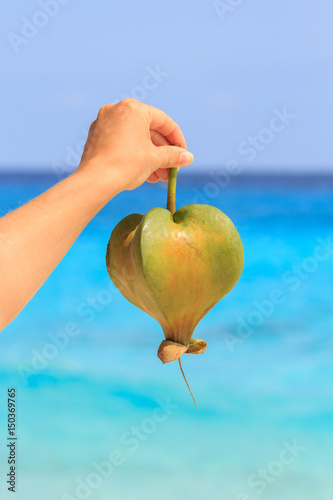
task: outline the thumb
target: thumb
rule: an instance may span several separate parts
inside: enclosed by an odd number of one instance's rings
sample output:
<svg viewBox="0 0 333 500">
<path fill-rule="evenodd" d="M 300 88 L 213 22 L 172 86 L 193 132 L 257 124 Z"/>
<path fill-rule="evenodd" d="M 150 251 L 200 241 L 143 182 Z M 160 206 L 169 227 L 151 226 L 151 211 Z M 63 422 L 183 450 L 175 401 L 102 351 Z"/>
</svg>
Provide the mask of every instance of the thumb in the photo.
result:
<svg viewBox="0 0 333 500">
<path fill-rule="evenodd" d="M 192 153 L 191 153 L 185 149 L 176 146 L 166 145 L 162 146 L 156 147 L 156 152 L 158 159 L 159 168 L 173 168 L 187 165 L 193 162 L 194 157 Z"/>
</svg>

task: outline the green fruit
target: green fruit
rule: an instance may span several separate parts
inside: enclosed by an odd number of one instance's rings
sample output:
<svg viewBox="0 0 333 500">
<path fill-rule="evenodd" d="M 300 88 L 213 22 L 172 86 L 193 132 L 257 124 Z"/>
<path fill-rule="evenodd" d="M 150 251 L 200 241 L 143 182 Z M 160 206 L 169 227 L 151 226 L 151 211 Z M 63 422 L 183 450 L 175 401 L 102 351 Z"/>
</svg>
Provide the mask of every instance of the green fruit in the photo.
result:
<svg viewBox="0 0 333 500">
<path fill-rule="evenodd" d="M 234 286 L 241 275 L 244 259 L 243 246 L 239 235 L 231 220 L 222 212 L 212 205 L 187 205 L 174 212 L 161 208 L 154 208 L 145 215 L 135 214 L 129 215 L 119 222 L 112 232 L 107 249 L 106 260 L 109 277 L 127 300 L 153 317 L 161 324 L 166 340 L 162 342 L 158 354 L 162 362 L 168 362 L 179 358 L 184 353 L 194 354 L 204 352 L 207 342 L 192 338 L 196 325 Z"/>
</svg>

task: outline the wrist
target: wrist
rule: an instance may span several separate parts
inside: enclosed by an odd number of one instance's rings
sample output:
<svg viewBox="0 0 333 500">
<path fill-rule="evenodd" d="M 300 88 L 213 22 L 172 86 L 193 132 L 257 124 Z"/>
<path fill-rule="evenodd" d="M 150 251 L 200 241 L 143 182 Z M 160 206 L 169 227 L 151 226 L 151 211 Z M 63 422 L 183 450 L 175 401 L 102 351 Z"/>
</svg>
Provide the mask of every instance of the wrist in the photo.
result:
<svg viewBox="0 0 333 500">
<path fill-rule="evenodd" d="M 100 207 L 99 209 L 103 208 L 110 200 L 123 190 L 117 181 L 116 176 L 112 176 L 109 171 L 107 176 L 100 172 L 101 170 L 92 159 L 83 165 L 79 165 L 76 171 L 71 174 L 77 185 L 78 189 L 82 189 L 92 195 Z M 109 167 L 109 168 L 111 172 L 111 167 Z"/>
</svg>

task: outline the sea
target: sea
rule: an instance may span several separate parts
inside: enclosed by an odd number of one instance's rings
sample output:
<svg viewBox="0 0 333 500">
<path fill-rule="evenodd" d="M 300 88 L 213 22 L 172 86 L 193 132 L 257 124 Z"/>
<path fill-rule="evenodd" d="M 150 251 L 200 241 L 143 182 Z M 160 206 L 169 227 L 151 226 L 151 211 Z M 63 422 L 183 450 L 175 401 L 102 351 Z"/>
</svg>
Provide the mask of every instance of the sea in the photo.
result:
<svg viewBox="0 0 333 500">
<path fill-rule="evenodd" d="M 105 263 L 106 247 L 112 228 L 129 213 L 146 213 L 153 207 L 166 205 L 166 184 L 146 184 L 135 190 L 123 192 L 111 201 L 89 224 L 51 276 L 21 313 L 0 335 L 0 498 L 22 500 L 258 500 L 333 500 L 333 177 L 325 175 L 192 175 L 179 171 L 176 207 L 197 203 L 215 205 L 232 219 L 243 241 L 245 257 L 243 274 L 234 289 L 205 316 L 196 328 L 195 336 L 208 341 L 205 354 L 182 357 L 184 371 L 199 406 L 196 410 L 176 361 L 163 366 L 156 354 L 163 337 L 162 329 L 155 320 L 125 300 L 109 279 Z M 55 175 L 9 173 L 0 175 L 0 214 L 5 215 L 59 182 Z M 15 391 L 16 440 L 8 434 L 8 390 Z M 8 461 L 12 450 L 15 455 L 15 493 L 9 490 L 12 472 Z"/>
</svg>

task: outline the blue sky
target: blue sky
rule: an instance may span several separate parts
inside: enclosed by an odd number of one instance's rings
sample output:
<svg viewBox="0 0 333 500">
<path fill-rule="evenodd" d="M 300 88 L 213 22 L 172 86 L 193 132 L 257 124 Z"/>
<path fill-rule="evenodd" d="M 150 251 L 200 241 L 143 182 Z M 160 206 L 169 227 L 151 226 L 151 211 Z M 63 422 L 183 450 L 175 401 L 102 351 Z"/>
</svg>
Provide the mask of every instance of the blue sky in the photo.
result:
<svg viewBox="0 0 333 500">
<path fill-rule="evenodd" d="M 86 133 L 100 106 L 107 102 L 118 102 L 123 96 L 131 95 L 166 111 L 180 124 L 195 158 L 193 169 L 222 168 L 232 162 L 240 163 L 249 171 L 278 171 L 332 170 L 333 107 L 333 1 L 323 0 L 317 3 L 307 0 L 288 2 L 260 0 L 227 0 L 223 2 L 185 0 L 108 2 L 104 0 L 81 2 L 74 0 L 17 1 L 2 4 L 0 57 L 2 62 L 1 93 L 1 143 L 0 170 L 17 168 L 54 170 L 56 164 L 71 167 L 76 162 Z"/>
</svg>

